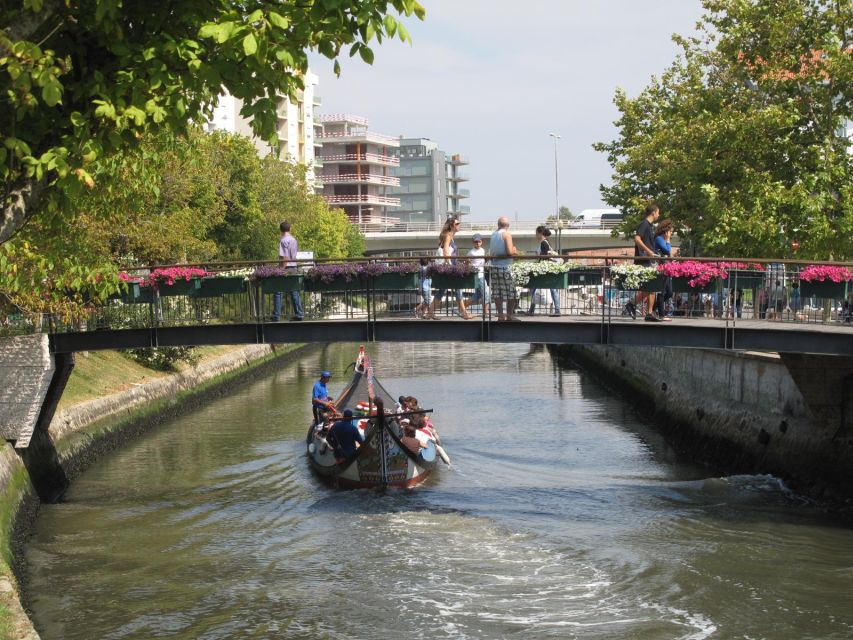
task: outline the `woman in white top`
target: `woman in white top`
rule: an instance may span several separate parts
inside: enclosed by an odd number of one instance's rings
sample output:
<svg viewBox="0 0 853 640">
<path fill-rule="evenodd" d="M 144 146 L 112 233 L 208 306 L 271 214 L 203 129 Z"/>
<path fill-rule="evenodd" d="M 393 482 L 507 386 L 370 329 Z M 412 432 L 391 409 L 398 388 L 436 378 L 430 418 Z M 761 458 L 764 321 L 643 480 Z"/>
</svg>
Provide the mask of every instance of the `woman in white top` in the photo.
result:
<svg viewBox="0 0 853 640">
<path fill-rule="evenodd" d="M 454 218 L 449 218 L 442 229 L 439 238 L 439 245 L 437 251 L 437 256 L 443 258 L 445 263 L 451 264 L 455 264 L 458 253 L 455 241 L 455 235 L 461 224 L 459 220 Z M 434 320 L 438 319 L 435 314 L 436 309 L 441 302 L 447 290 L 445 289 L 438 289 L 434 296 L 428 312 L 427 317 Z M 461 291 L 457 289 L 455 294 L 461 318 L 468 320 L 474 317 L 467 312 Z"/>
</svg>

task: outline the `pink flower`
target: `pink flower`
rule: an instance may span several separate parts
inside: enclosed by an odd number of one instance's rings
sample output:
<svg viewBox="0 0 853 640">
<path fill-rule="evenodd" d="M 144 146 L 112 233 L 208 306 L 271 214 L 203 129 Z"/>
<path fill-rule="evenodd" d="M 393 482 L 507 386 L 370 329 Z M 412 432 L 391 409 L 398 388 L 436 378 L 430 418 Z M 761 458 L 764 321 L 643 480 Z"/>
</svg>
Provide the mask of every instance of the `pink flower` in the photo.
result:
<svg viewBox="0 0 853 640">
<path fill-rule="evenodd" d="M 853 273 L 846 267 L 842 267 L 826 265 L 809 265 L 799 271 L 799 279 L 806 282 L 821 281 L 830 281 L 838 283 L 853 280 Z"/>
</svg>

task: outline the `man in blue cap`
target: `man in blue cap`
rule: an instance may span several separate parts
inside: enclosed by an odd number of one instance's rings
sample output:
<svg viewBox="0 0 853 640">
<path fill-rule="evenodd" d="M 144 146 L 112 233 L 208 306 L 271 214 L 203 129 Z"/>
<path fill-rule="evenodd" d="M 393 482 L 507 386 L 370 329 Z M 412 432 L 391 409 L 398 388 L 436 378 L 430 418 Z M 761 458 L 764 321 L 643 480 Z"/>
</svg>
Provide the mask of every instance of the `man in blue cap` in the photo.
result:
<svg viewBox="0 0 853 640">
<path fill-rule="evenodd" d="M 353 423 L 353 411 L 350 409 L 345 409 L 343 413 L 343 418 L 332 425 L 326 438 L 333 447 L 336 458 L 341 458 L 346 459 L 351 457 L 356 453 L 358 446 L 364 443 L 364 439 L 359 430 Z"/>
<path fill-rule="evenodd" d="M 327 384 L 331 376 L 330 371 L 322 371 L 320 379 L 314 384 L 312 394 L 312 407 L 315 424 L 320 424 L 322 420 L 323 411 L 335 409 L 334 403 L 328 393 Z"/>
</svg>

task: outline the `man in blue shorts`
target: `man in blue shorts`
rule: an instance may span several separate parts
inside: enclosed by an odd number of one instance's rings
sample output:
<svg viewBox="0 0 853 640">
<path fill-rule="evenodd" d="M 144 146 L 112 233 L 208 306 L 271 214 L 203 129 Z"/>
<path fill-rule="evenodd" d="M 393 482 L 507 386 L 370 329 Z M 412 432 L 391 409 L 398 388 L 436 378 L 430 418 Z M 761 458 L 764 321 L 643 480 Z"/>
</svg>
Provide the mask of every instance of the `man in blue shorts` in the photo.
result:
<svg viewBox="0 0 853 640">
<path fill-rule="evenodd" d="M 328 371 L 323 371 L 319 380 L 314 384 L 312 392 L 312 407 L 315 424 L 320 424 L 322 417 L 322 413 L 327 410 L 334 410 L 334 404 L 328 393 L 327 384 L 332 374 Z"/>
</svg>

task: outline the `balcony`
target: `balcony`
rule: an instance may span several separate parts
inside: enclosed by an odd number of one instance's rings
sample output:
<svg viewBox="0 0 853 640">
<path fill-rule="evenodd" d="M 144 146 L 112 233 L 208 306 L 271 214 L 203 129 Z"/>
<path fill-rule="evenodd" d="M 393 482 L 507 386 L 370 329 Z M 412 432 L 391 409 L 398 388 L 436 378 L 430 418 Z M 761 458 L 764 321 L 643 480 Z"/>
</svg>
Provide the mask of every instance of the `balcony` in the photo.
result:
<svg viewBox="0 0 853 640">
<path fill-rule="evenodd" d="M 400 186 L 400 180 L 398 177 L 388 176 L 377 174 L 326 174 L 318 177 L 326 184 L 372 184 L 390 186 Z"/>
<path fill-rule="evenodd" d="M 313 99 L 312 100 L 312 104 L 315 106 L 321 106 L 322 104 L 322 99 L 320 96 L 314 95 Z"/>
<path fill-rule="evenodd" d="M 469 177 L 467 173 L 461 172 L 457 172 L 454 174 L 448 176 L 448 180 L 454 182 L 460 182 L 469 181 Z"/>
<path fill-rule="evenodd" d="M 448 193 L 448 197 L 455 199 L 459 199 L 466 198 L 470 197 L 470 189 L 459 189 L 454 193 Z"/>
<path fill-rule="evenodd" d="M 371 153 L 352 153 L 350 154 L 340 154 L 326 155 L 322 157 L 322 161 L 333 163 L 362 163 L 373 164 L 383 166 L 399 166 L 400 161 L 398 157 Z"/>
<path fill-rule="evenodd" d="M 319 115 L 317 119 L 324 123 L 347 123 L 366 127 L 369 125 L 369 121 L 366 117 L 349 114 L 329 114 L 325 115 Z"/>
<path fill-rule="evenodd" d="M 328 204 L 337 205 L 347 205 L 370 204 L 385 206 L 389 206 L 400 207 L 400 199 L 391 197 L 369 194 L 362 195 L 325 195 L 323 196 Z"/>
<path fill-rule="evenodd" d="M 396 147 L 399 147 L 399 139 L 394 137 L 365 130 L 357 131 L 331 132 L 325 131 L 319 135 L 322 139 L 337 143 L 349 143 L 364 142 Z"/>
<path fill-rule="evenodd" d="M 450 157 L 449 162 L 453 165 L 466 165 L 470 164 L 469 158 L 467 156 L 463 156 L 459 154 L 455 154 Z"/>
</svg>

